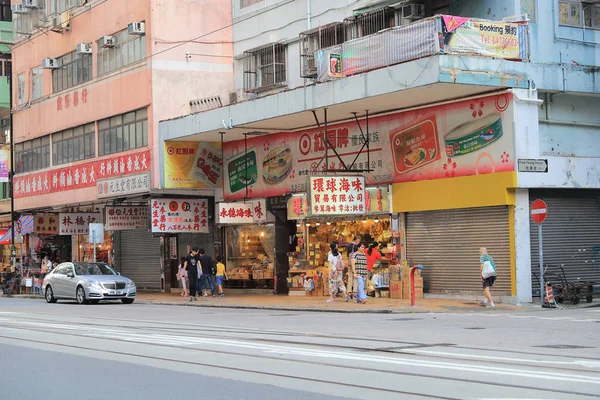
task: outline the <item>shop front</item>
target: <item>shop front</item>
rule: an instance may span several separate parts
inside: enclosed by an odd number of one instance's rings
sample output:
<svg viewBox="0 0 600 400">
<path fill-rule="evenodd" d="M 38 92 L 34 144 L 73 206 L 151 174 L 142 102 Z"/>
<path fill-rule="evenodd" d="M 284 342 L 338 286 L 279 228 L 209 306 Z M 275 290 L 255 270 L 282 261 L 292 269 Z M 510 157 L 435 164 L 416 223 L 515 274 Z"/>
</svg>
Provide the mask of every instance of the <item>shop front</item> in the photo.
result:
<svg viewBox="0 0 600 400">
<path fill-rule="evenodd" d="M 257 199 L 252 201 L 229 203 L 217 203 L 217 223 L 224 229 L 225 247 L 224 261 L 228 277 L 225 287 L 233 289 L 251 289 L 256 293 L 273 293 L 276 287 L 275 218 L 267 209 L 265 199 Z"/>
</svg>

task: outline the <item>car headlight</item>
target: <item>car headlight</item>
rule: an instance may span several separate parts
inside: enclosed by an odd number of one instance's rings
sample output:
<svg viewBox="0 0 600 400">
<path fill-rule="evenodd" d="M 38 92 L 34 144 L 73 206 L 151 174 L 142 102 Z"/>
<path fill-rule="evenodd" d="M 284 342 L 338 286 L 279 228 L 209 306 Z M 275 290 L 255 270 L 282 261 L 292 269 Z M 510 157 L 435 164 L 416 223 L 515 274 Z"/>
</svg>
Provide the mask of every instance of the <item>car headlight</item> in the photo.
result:
<svg viewBox="0 0 600 400">
<path fill-rule="evenodd" d="M 100 289 L 102 289 L 102 287 L 99 282 L 95 281 L 89 281 L 90 286 L 93 287 Z"/>
<path fill-rule="evenodd" d="M 135 287 L 135 283 L 133 281 L 129 281 L 127 285 L 128 289 L 129 288 Z"/>
</svg>

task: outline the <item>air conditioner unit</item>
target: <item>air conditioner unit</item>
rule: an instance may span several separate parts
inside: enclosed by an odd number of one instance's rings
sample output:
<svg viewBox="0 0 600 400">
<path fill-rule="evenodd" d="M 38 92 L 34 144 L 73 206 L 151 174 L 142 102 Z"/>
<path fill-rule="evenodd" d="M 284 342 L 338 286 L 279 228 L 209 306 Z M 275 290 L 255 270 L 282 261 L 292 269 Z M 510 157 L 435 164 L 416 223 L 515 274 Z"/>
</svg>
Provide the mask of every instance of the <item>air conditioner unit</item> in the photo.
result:
<svg viewBox="0 0 600 400">
<path fill-rule="evenodd" d="M 28 13 L 28 9 L 23 6 L 23 4 L 15 4 L 13 5 L 12 6 L 12 13 L 15 14 L 26 14 Z"/>
<path fill-rule="evenodd" d="M 229 95 L 229 104 L 231 105 L 246 101 L 251 99 L 252 98 L 250 94 L 249 93 L 245 93 L 242 89 L 238 89 L 238 90 L 230 92 Z"/>
<path fill-rule="evenodd" d="M 23 0 L 22 3 L 23 6 L 27 8 L 38 8 L 38 0 Z"/>
<path fill-rule="evenodd" d="M 114 47 L 115 43 L 115 40 L 113 36 L 103 36 L 99 41 L 99 46 L 103 48 L 107 48 Z"/>
<path fill-rule="evenodd" d="M 57 59 L 53 58 L 47 58 L 42 61 L 42 68 L 45 69 L 55 69 L 59 67 Z"/>
<path fill-rule="evenodd" d="M 402 7 L 402 16 L 404 19 L 415 20 L 419 19 L 424 18 L 425 14 L 425 6 L 422 4 L 409 4 Z"/>
<path fill-rule="evenodd" d="M 145 34 L 145 23 L 143 22 L 133 22 L 128 25 L 128 34 L 131 35 L 141 35 Z"/>
<path fill-rule="evenodd" d="M 77 54 L 92 54 L 92 43 L 81 43 L 77 45 L 77 49 L 76 50 Z"/>
</svg>

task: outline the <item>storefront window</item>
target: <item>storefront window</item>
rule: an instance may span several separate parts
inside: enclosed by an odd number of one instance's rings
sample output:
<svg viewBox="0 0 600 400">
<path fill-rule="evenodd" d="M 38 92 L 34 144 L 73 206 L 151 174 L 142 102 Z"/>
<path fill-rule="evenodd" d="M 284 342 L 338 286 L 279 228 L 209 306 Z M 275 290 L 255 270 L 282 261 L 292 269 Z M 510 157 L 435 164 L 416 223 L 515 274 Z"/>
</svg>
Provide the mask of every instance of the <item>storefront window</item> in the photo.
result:
<svg viewBox="0 0 600 400">
<path fill-rule="evenodd" d="M 274 266 L 275 246 L 274 225 L 264 226 L 249 225 L 247 226 L 230 226 L 226 228 L 226 268 L 229 275 L 232 275 L 231 279 L 249 280 L 272 279 Z"/>
<path fill-rule="evenodd" d="M 74 261 L 85 262 L 94 262 L 94 246 L 90 242 L 88 235 L 77 235 L 77 255 Z M 112 265 L 111 259 L 112 251 L 112 239 L 109 232 L 105 231 L 104 240 L 103 242 L 96 245 L 96 262 L 103 262 Z"/>
</svg>

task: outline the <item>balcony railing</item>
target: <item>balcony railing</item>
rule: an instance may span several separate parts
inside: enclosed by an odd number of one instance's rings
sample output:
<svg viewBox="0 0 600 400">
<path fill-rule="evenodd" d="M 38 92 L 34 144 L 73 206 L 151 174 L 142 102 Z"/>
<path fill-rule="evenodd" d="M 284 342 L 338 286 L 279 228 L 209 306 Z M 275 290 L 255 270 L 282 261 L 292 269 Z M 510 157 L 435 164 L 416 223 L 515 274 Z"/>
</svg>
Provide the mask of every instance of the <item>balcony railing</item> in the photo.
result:
<svg viewBox="0 0 600 400">
<path fill-rule="evenodd" d="M 381 68 L 439 54 L 468 55 L 522 61 L 528 60 L 528 45 L 527 24 L 465 18 L 443 15 L 420 20 L 410 24 L 381 31 L 375 34 L 347 41 L 315 52 L 318 77 L 320 82 L 362 73 Z"/>
</svg>

